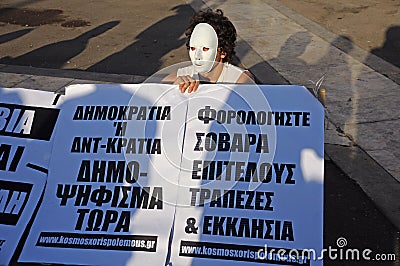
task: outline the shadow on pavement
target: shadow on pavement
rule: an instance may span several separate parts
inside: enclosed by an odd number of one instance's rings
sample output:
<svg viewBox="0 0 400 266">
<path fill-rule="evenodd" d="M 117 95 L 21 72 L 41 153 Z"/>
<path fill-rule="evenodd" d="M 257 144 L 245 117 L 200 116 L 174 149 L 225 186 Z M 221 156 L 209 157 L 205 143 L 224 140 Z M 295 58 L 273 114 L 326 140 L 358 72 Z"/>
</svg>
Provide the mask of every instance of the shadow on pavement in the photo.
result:
<svg viewBox="0 0 400 266">
<path fill-rule="evenodd" d="M 400 26 L 393 26 L 389 28 L 388 28 L 386 32 L 386 38 L 384 43 L 382 47 L 373 49 L 372 48 L 371 53 L 385 60 L 398 67 L 400 67 Z"/>
<path fill-rule="evenodd" d="M 185 38 L 183 35 L 187 25 L 181 21 L 188 21 L 188 18 L 192 16 L 194 11 L 190 6 L 185 4 L 177 6 L 171 9 L 177 11 L 174 15 L 164 18 L 146 29 L 136 36 L 136 41 L 131 44 L 119 52 L 115 53 L 95 64 L 87 69 L 88 71 L 106 73 L 130 74 L 146 76 L 149 76 L 158 71 L 162 64 L 163 57 L 171 51 L 180 47 L 185 43 Z"/>
<path fill-rule="evenodd" d="M 8 42 L 21 37 L 27 34 L 33 30 L 33 28 L 30 28 L 26 29 L 20 30 L 5 34 L 1 35 L 0 36 L 0 44 Z"/>
<path fill-rule="evenodd" d="M 67 61 L 84 51 L 90 39 L 100 35 L 118 25 L 120 21 L 112 21 L 103 24 L 73 39 L 58 42 L 44 46 L 15 58 L 9 57 L 4 57 L 0 59 L 0 64 L 20 65 L 37 67 L 48 68 L 62 68 Z"/>
<path fill-rule="evenodd" d="M 325 160 L 325 176 L 324 211 L 324 247 L 327 251 L 325 255 L 324 265 L 329 266 L 346 265 L 386 265 L 384 266 L 398 265 L 400 253 L 399 250 L 399 240 L 400 234 L 396 229 L 382 214 L 376 207 L 374 203 L 364 192 L 357 183 L 349 178 L 330 160 Z M 384 255 L 395 254 L 398 261 L 377 261 L 374 256 L 378 254 Z M 368 256 L 372 261 L 363 260 L 362 252 L 366 249 L 373 251 Z M 346 245 L 341 248 L 337 247 L 339 239 L 346 241 Z M 357 249 L 353 255 L 349 250 Z M 356 256 L 359 251 L 359 258 L 357 261 Z M 331 255 L 329 255 L 328 249 L 331 249 Z"/>
</svg>

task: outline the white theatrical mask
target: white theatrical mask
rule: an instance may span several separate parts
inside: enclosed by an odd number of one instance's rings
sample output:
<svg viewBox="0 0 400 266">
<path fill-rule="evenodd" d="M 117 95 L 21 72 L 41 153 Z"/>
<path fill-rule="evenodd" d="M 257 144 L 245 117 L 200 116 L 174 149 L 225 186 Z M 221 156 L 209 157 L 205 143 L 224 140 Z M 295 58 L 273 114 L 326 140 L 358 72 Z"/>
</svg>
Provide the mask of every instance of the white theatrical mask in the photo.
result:
<svg viewBox="0 0 400 266">
<path fill-rule="evenodd" d="M 206 23 L 198 23 L 195 27 L 191 35 L 189 45 L 190 46 L 189 53 L 190 57 L 196 73 L 205 73 L 209 72 L 212 68 L 217 54 L 218 42 L 218 37 L 213 27 Z"/>
</svg>

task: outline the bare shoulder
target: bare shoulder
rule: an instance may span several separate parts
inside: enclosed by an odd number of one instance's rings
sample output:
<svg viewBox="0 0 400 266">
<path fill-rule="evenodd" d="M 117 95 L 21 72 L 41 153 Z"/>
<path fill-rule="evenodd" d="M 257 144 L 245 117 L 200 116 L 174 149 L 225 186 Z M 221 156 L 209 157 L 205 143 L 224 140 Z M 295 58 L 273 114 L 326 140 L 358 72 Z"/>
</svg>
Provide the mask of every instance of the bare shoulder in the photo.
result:
<svg viewBox="0 0 400 266">
<path fill-rule="evenodd" d="M 242 84 L 254 84 L 254 78 L 252 74 L 251 75 L 250 71 L 244 71 L 239 77 L 237 81 L 237 83 Z"/>
<path fill-rule="evenodd" d="M 162 79 L 162 83 L 174 83 L 176 81 L 177 77 L 177 71 L 174 71 L 172 72 Z"/>
</svg>

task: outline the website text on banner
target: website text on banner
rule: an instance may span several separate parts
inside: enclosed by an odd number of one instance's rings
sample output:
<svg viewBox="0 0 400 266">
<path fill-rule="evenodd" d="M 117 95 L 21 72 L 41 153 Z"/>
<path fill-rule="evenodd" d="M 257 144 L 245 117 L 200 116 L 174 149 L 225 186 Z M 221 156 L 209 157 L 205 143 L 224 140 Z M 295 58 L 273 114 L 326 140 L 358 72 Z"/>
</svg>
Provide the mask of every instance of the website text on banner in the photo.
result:
<svg viewBox="0 0 400 266">
<path fill-rule="evenodd" d="M 176 199 L 177 179 L 179 175 L 180 153 L 179 147 L 172 146 L 172 138 L 181 145 L 182 137 L 177 134 L 178 126 L 183 125 L 186 108 L 183 96 L 176 90 L 170 90 L 170 85 L 79 85 L 66 88 L 65 100 L 60 107 L 60 122 L 57 128 L 52 155 L 48 182 L 43 201 L 19 260 L 25 262 L 97 265 L 143 265 L 150 260 L 155 265 L 164 265 L 167 256 L 169 235 L 171 230 Z"/>
<path fill-rule="evenodd" d="M 222 265 L 264 261 L 270 263 L 308 264 L 316 265 L 320 263 L 297 257 L 281 256 L 275 252 L 266 255 L 260 251 L 268 247 L 284 250 L 322 249 L 323 155 L 323 107 L 304 87 L 290 86 L 201 85 L 197 94 L 181 94 L 174 86 L 157 84 L 140 84 L 136 85 L 78 85 L 67 88 L 64 102 L 59 105 L 60 115 L 57 126 L 47 185 L 42 204 L 18 261 L 27 262 L 102 265 L 136 265 L 150 260 L 160 266 L 169 258 L 172 264 L 184 265 L 218 263 Z M 168 241 L 173 226 L 173 243 Z M 169 246 L 173 252 L 168 256 Z"/>
<path fill-rule="evenodd" d="M 302 255 L 304 249 L 323 249 L 323 145 L 324 115 L 322 106 L 304 87 L 294 86 L 262 86 L 257 90 L 245 85 L 237 86 L 203 86 L 189 101 L 187 122 L 178 196 L 171 261 L 173 265 L 204 265 L 208 264 L 229 265 L 242 265 L 246 263 L 260 263 L 294 265 L 321 265 L 322 261 L 312 261 L 306 256 Z M 268 247 L 267 254 L 264 247 Z"/>
</svg>

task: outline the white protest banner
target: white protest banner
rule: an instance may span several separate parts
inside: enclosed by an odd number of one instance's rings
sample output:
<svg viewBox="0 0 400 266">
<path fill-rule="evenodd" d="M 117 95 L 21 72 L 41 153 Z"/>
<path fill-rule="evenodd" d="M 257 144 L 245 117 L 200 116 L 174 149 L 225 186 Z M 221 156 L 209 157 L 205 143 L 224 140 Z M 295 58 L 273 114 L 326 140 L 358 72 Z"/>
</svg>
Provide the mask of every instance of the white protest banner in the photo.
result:
<svg viewBox="0 0 400 266">
<path fill-rule="evenodd" d="M 25 230 L 36 210 L 46 182 L 53 137 L 54 128 L 56 124 L 59 111 L 54 105 L 61 96 L 51 92 L 33 90 L 0 88 L 0 265 L 8 265 L 14 254 Z"/>
<path fill-rule="evenodd" d="M 261 262 L 270 265 L 321 265 L 323 261 L 307 257 L 306 249 L 314 250 L 317 254 L 323 249 L 323 145 L 324 115 L 322 106 L 304 87 L 291 86 L 203 85 L 190 98 L 189 103 L 182 163 L 170 263 L 174 265 L 255 265 Z"/>
<path fill-rule="evenodd" d="M 60 107 L 60 119 L 57 129 L 51 161 L 48 182 L 45 192 L 43 202 L 18 262 L 53 263 L 75 265 L 147 265 L 150 261 L 152 265 L 161 265 L 165 264 L 176 201 L 178 179 L 180 168 L 186 109 L 185 96 L 179 93 L 176 86 L 152 84 L 135 85 L 77 85 L 66 88 L 65 100 Z"/>
</svg>

